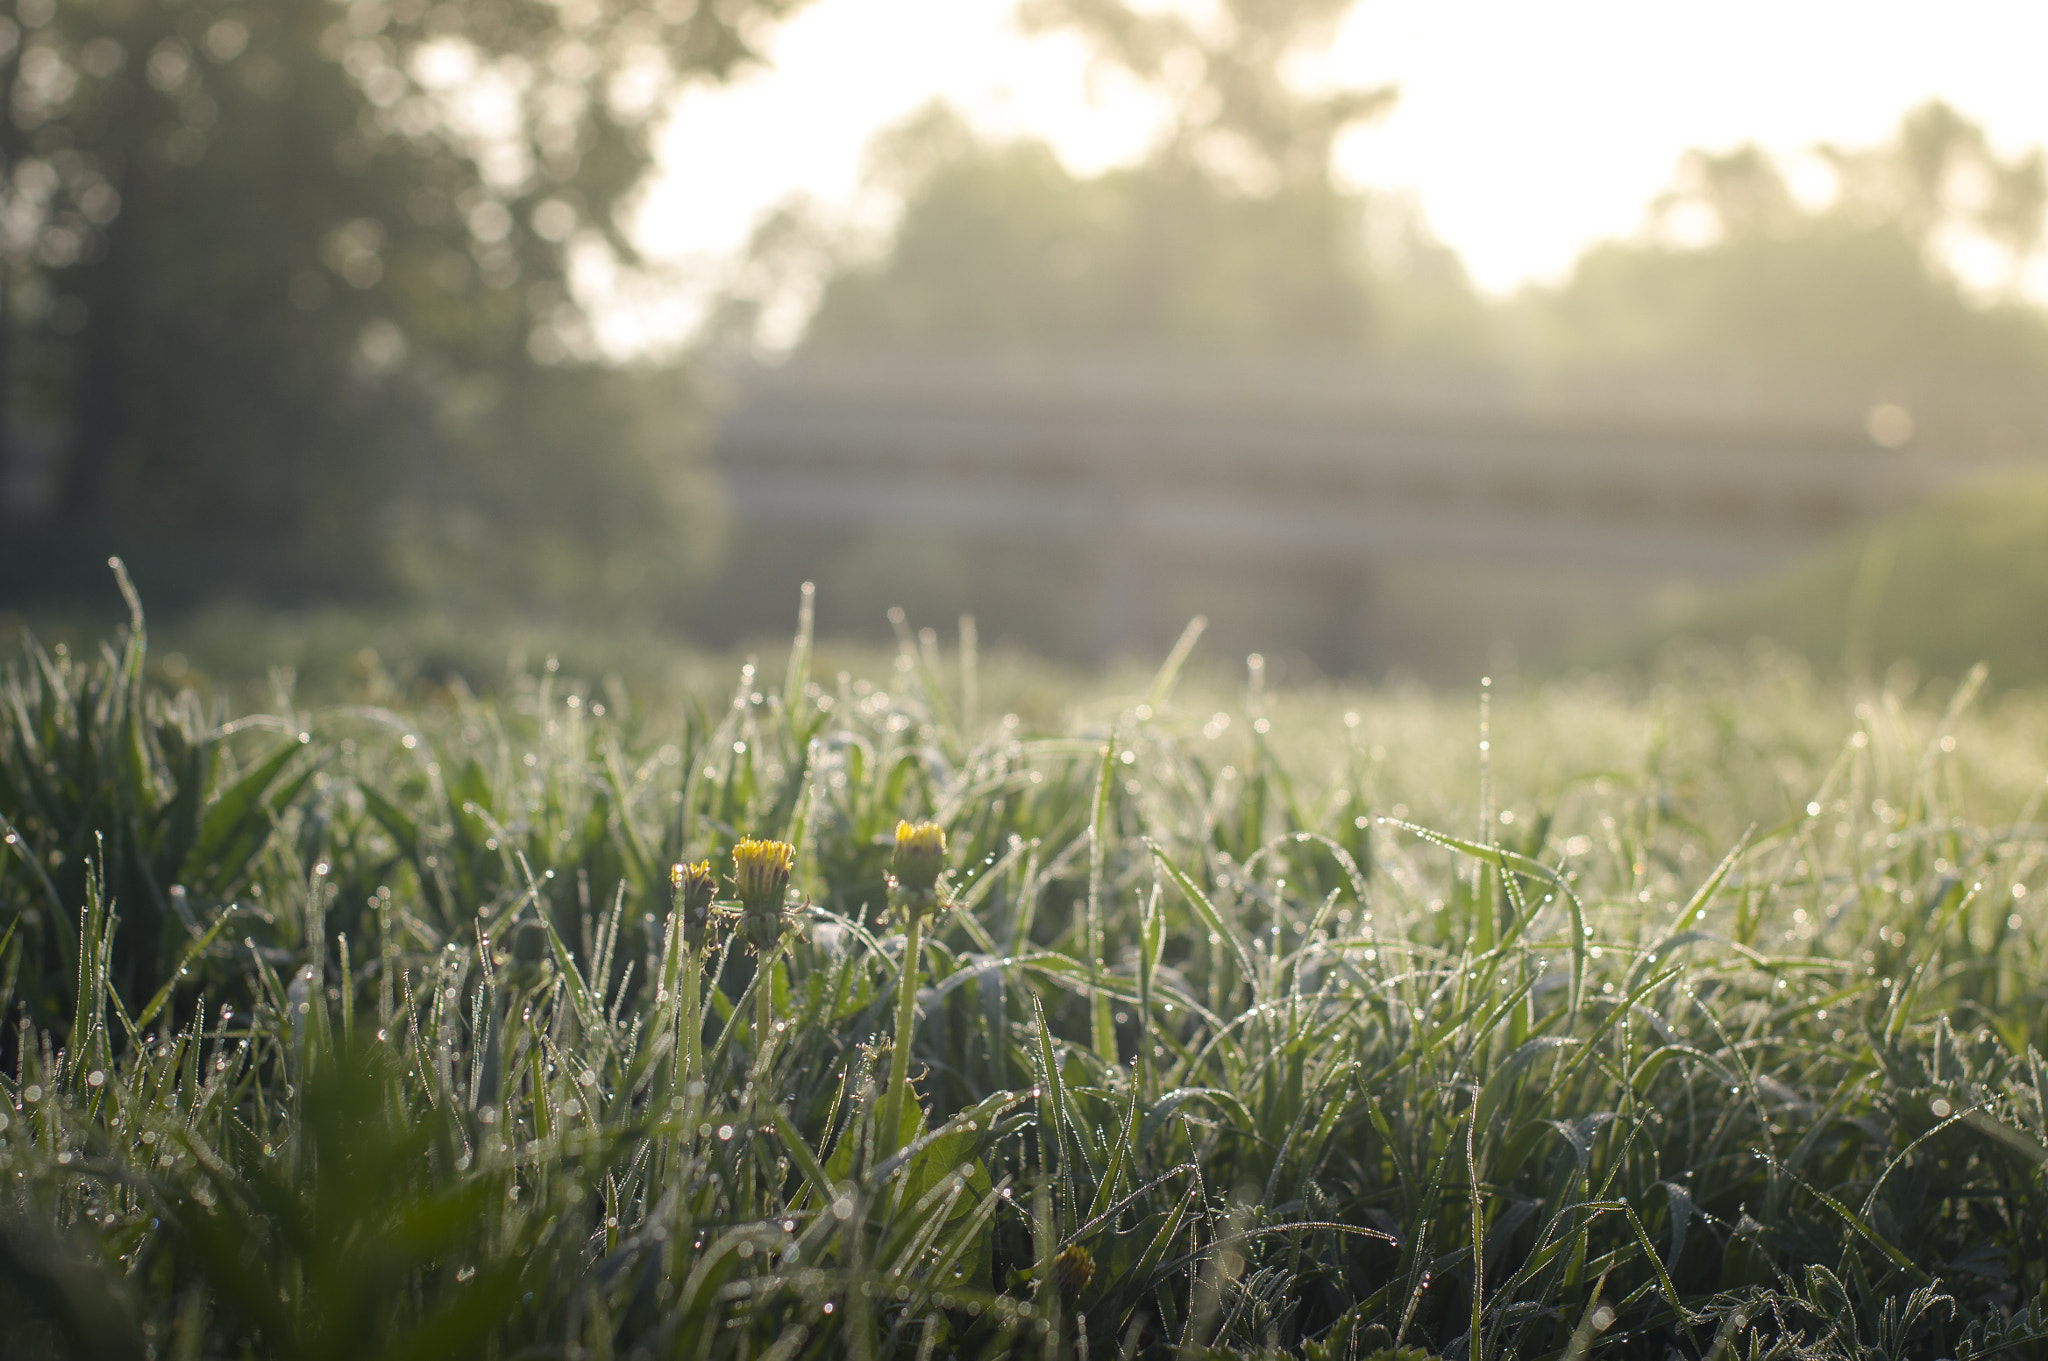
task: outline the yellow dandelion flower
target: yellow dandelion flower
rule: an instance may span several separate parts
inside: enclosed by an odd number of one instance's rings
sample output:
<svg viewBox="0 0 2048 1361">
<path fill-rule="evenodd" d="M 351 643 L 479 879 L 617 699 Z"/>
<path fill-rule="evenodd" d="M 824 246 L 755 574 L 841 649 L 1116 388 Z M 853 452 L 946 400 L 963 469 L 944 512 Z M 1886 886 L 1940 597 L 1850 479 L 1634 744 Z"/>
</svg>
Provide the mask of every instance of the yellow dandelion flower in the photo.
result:
<svg viewBox="0 0 2048 1361">
<path fill-rule="evenodd" d="M 734 865 L 733 886 L 742 904 L 749 909 L 771 903 L 778 911 L 781 907 L 793 864 L 794 847 L 788 842 L 747 838 L 737 843 L 732 851 Z"/>
<path fill-rule="evenodd" d="M 742 908 L 741 928 L 748 941 L 758 950 L 767 951 L 779 942 L 787 924 L 784 902 L 794 857 L 794 847 L 788 842 L 747 838 L 733 846 L 734 875 L 732 880 Z"/>
<path fill-rule="evenodd" d="M 944 830 L 938 824 L 927 821 L 914 824 L 899 820 L 895 836 L 895 847 L 891 870 L 891 881 L 900 889 L 916 893 L 927 893 L 933 890 L 946 866 L 947 845 Z"/>
</svg>

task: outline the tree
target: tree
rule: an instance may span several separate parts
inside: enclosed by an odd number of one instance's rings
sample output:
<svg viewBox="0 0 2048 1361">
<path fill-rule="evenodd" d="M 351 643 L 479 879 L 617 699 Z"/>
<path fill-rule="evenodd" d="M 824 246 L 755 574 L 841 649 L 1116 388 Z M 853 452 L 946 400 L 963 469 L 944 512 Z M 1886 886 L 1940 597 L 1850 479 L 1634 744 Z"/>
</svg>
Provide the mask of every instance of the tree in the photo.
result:
<svg viewBox="0 0 2048 1361">
<path fill-rule="evenodd" d="M 1357 0 L 1221 0 L 1201 19 L 1180 10 L 1135 9 L 1125 0 L 1028 0 L 1023 11 L 1027 25 L 1039 30 L 1068 29 L 1088 40 L 1100 58 L 1165 98 L 1171 121 L 1161 152 L 1166 160 L 1185 160 L 1258 192 L 1327 184 L 1333 143 L 1346 129 L 1386 112 L 1396 99 L 1393 87 L 1303 90 L 1290 76 L 1297 61 L 1328 41 Z"/>
<path fill-rule="evenodd" d="M 263 0 L 18 0 L 15 20 L 0 22 L 0 187 L 0 276 L 0 440 L 19 429 L 27 411 L 53 417 L 68 433 L 60 465 L 42 492 L 71 528 L 156 525 L 200 542 L 248 541 L 302 582 L 393 581 L 391 534 L 403 524 L 410 549 L 463 499 L 500 517 L 521 511 L 506 481 L 532 473 L 520 449 L 533 391 L 547 391 L 556 423 L 573 411 L 588 419 L 564 491 L 604 505 L 665 505 L 650 459 L 605 454 L 630 432 L 611 377 L 571 381 L 589 346 L 569 281 L 578 254 L 602 250 L 631 263 L 622 212 L 650 163 L 650 134 L 680 83 L 721 77 L 750 56 L 757 29 L 800 0 L 634 3 L 630 0 Z M 637 527 L 599 515 L 586 540 Z M 522 513 L 552 519 L 556 504 Z"/>
<path fill-rule="evenodd" d="M 1303 89 L 1291 73 L 1349 11 L 1353 0 L 1227 0 L 1201 21 L 1178 10 L 1139 10 L 1121 0 L 1034 0 L 1023 8 L 1027 27 L 1079 32 L 1102 60 L 1160 97 L 1169 114 L 1159 142 L 1140 164 L 1089 179 L 1075 178 L 1041 143 L 982 143 L 948 110 L 930 110 L 878 142 L 874 178 L 905 205 L 884 257 L 833 273 L 804 342 L 815 349 L 876 342 L 915 346 L 967 341 L 997 347 L 1060 345 L 1359 353 L 1377 347 L 1469 356 L 1480 344 L 1480 311 L 1461 267 L 1404 204 L 1347 191 L 1331 180 L 1331 151 L 1338 134 L 1392 106 L 1391 88 Z"/>
<path fill-rule="evenodd" d="M 1361 204 L 1340 195 L 1302 192 L 1253 197 L 1234 192 L 1181 163 L 1150 164 L 1089 179 L 1075 178 L 1042 143 L 981 145 L 937 165 L 909 193 L 899 226 L 881 262 L 845 269 L 829 280 L 804 342 L 814 348 L 882 343 L 911 347 L 962 342 L 997 348 L 1076 344 L 1096 348 L 1360 350 L 1372 335 L 1372 303 L 1363 265 Z"/>
<path fill-rule="evenodd" d="M 1721 154 L 1692 149 L 1681 157 L 1673 186 L 1652 203 L 1652 218 L 1662 228 L 1689 209 L 1704 213 L 1718 239 L 1749 239 L 1779 234 L 1798 223 L 1801 211 L 1779 166 L 1767 152 L 1752 143 Z"/>
<path fill-rule="evenodd" d="M 1583 369 L 1655 368 L 1730 379 L 1802 400 L 1906 403 L 1927 432 L 1943 421 L 1961 447 L 2011 447 L 2048 433 L 2035 395 L 2048 377 L 2048 321 L 2016 292 L 2018 277 L 2041 242 L 2043 186 L 2039 151 L 2001 161 L 1975 125 L 1942 104 L 1909 111 L 1892 139 L 1870 148 L 1821 148 L 1837 179 L 1834 197 L 1814 207 L 1798 203 L 1777 160 L 1754 146 L 1684 156 L 1672 189 L 1653 205 L 1650 231 L 1635 241 L 1605 243 L 1586 252 L 1562 288 L 1535 291 L 1516 308 L 1534 351 L 1549 361 Z M 1965 286 L 1950 263 L 1957 243 L 1971 240 L 2006 254 L 2009 289 L 1999 297 Z"/>
<path fill-rule="evenodd" d="M 1884 224 L 1898 231 L 1920 249 L 1937 252 L 1945 235 L 1976 234 L 2007 254 L 2017 272 L 2040 246 L 2047 189 L 2039 147 L 2004 161 L 1992 150 L 1982 128 L 1938 99 L 1909 110 L 1891 141 L 1868 149 L 1822 145 L 1821 154 L 1833 169 L 1841 189 L 1834 209 L 1864 225 Z"/>
</svg>

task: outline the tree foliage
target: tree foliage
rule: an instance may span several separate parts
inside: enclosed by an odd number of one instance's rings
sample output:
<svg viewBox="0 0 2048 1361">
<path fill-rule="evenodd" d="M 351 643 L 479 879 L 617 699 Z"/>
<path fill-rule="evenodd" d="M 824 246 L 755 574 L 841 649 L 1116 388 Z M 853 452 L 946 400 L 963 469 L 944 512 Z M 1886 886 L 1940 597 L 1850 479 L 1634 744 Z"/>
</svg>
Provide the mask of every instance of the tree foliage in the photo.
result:
<svg viewBox="0 0 2048 1361">
<path fill-rule="evenodd" d="M 146 525 L 173 537 L 254 542 L 291 577 L 400 584 L 395 539 L 415 558 L 426 541 L 463 556 L 448 526 L 486 515 L 499 533 L 570 520 L 584 549 L 671 525 L 676 493 L 648 453 L 630 448 L 646 401 L 683 402 L 648 379 L 622 404 L 617 374 L 571 379 L 592 350 L 570 283 L 576 260 L 600 251 L 632 263 L 621 215 L 651 161 L 650 133 L 680 83 L 721 76 L 748 57 L 754 29 L 797 0 L 639 5 L 620 0 L 500 0 L 465 5 L 406 0 L 178 0 L 24 0 L 0 26 L 0 141 L 5 300 L 0 378 L 12 500 L 100 533 Z M 538 418 L 584 423 L 562 468 L 564 439 L 528 431 Z M 552 499 L 544 506 L 516 489 L 545 474 Z M 31 467 L 38 442 L 53 456 Z"/>
<path fill-rule="evenodd" d="M 1819 148 L 1835 187 L 1818 205 L 1800 201 L 1780 160 L 1755 146 L 1685 156 L 1670 190 L 1652 206 L 1648 232 L 1634 241 L 1604 243 L 1585 253 L 1563 287 L 1524 299 L 1520 320 L 1550 360 L 1581 366 L 1678 367 L 1925 402 L 1986 400 L 2037 386 L 2048 367 L 2048 325 L 2019 292 L 2019 281 L 2041 246 L 2048 185 L 2039 148 L 2000 160 L 1977 125 L 1937 102 L 1908 112 L 1891 140 L 1870 148 Z M 1959 276 L 1956 260 L 1992 261 L 1975 288 Z"/>
<path fill-rule="evenodd" d="M 1029 28 L 1074 30 L 1090 43 L 1100 59 L 1164 98 L 1170 116 L 1163 156 L 1196 162 L 1223 176 L 1263 190 L 1327 184 L 1333 143 L 1344 131 L 1391 109 L 1396 93 L 1393 87 L 1305 89 L 1293 74 L 1296 64 L 1327 43 L 1357 0 L 1223 0 L 1200 18 L 1178 9 L 1136 8 L 1126 0 L 1029 0 L 1022 10 Z"/>
<path fill-rule="evenodd" d="M 2039 148 L 2001 157 L 1978 126 L 1938 102 L 1910 111 L 1890 140 L 1869 148 L 1820 147 L 1835 192 L 1818 204 L 1794 191 L 1786 163 L 1757 146 L 1686 153 L 1639 236 L 1590 247 L 1565 283 L 1490 306 L 1475 296 L 1457 259 L 1396 196 L 1345 190 L 1329 173 L 1332 138 L 1391 99 L 1385 90 L 1303 90 L 1286 77 L 1349 7 L 1325 0 L 1216 6 L 1207 21 L 1107 0 L 1042 0 L 1025 11 L 1036 25 L 1080 31 L 1105 61 L 1158 95 L 1169 113 L 1158 143 L 1141 163 L 1091 178 L 1074 175 L 1041 143 L 983 141 L 946 110 L 929 111 L 877 143 L 874 181 L 904 202 L 896 230 L 879 257 L 831 271 L 804 343 L 819 351 L 864 345 L 1312 350 L 1613 373 L 1651 371 L 1781 389 L 1788 400 L 1952 406 L 1972 439 L 2014 448 L 2045 420 L 2027 402 L 2048 364 L 2048 327 L 2021 289 L 2048 220 L 2048 169 Z M 799 234 L 816 256 L 822 233 Z"/>
<path fill-rule="evenodd" d="M 1062 345 L 1343 352 L 1414 345 L 1440 352 L 1468 352 L 1477 336 L 1478 310 L 1461 267 L 1401 201 L 1351 192 L 1331 177 L 1331 150 L 1338 135 L 1392 106 L 1392 88 L 1314 88 L 1297 79 L 1296 66 L 1330 36 L 1352 0 L 1232 0 L 1201 20 L 1176 10 L 1138 9 L 1120 0 L 1040 0 L 1023 8 L 1028 28 L 1078 32 L 1100 61 L 1154 96 L 1167 114 L 1157 142 L 1139 164 L 1091 178 L 1076 176 L 1043 144 L 983 142 L 946 110 L 929 110 L 879 143 L 875 179 L 904 200 L 900 226 L 882 260 L 843 268 L 828 282 L 807 340 L 820 348 L 879 341 L 911 347 L 961 339 L 996 346 Z"/>
<path fill-rule="evenodd" d="M 1180 160 L 1158 160 L 1091 178 L 1075 177 L 1043 143 L 983 144 L 970 140 L 911 181 L 899 227 L 882 261 L 841 270 L 827 285 L 806 342 L 824 348 L 876 342 L 915 346 L 953 339 L 999 347 L 1075 343 L 1099 347 L 1362 350 L 1385 331 L 1387 291 L 1368 252 L 1367 220 L 1375 206 L 1321 183 L 1263 195 L 1245 194 Z M 1388 206 L 1408 278 L 1435 287 L 1454 306 L 1470 298 L 1456 260 Z"/>
</svg>

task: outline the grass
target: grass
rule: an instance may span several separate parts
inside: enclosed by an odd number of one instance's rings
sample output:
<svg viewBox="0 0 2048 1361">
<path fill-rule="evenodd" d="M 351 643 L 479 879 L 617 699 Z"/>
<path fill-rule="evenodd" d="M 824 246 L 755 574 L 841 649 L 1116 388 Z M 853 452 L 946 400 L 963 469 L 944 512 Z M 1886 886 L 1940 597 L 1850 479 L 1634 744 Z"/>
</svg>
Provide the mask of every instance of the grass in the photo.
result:
<svg viewBox="0 0 2048 1361">
<path fill-rule="evenodd" d="M 0 1348 L 8 1357 L 1192 1357 L 1863 1358 L 2048 1356 L 2048 1114 L 2043 1097 L 2042 766 L 2048 702 L 2021 694 L 1831 693 L 1785 657 L 1690 654 L 1645 686 L 1597 677 L 1468 695 L 1267 691 L 1259 665 L 1227 699 L 1180 679 L 1181 652 L 1132 694 L 1073 697 L 1056 725 L 995 713 L 973 659 L 905 630 L 898 660 L 872 679 L 813 673 L 806 629 L 783 668 L 647 710 L 539 667 L 491 701 L 455 689 L 407 711 L 352 700 L 236 716 L 161 681 L 137 604 L 130 626 L 91 656 L 28 649 L 0 690 L 0 984 L 11 1019 L 0 1080 Z M 732 847 L 749 836 L 795 847 L 781 919 L 750 849 L 746 902 L 717 909 L 700 948 L 677 911 L 671 865 L 708 859 L 734 893 Z M 938 824 L 951 873 L 929 901 L 892 868 L 899 819 Z"/>
<path fill-rule="evenodd" d="M 1760 634 L 1794 645 L 1817 667 L 1848 676 L 1903 663 L 1955 680 L 1977 663 L 1988 663 L 1994 685 L 2048 686 L 2048 636 L 2037 625 L 2048 605 L 2048 476 L 2028 471 L 2004 473 L 1896 514 L 1865 531 L 1839 537 L 1788 568 L 1700 600 L 1669 623 L 1661 633 L 1737 644 Z M 1652 629 L 1613 647 L 1613 654 L 1641 656 L 1656 645 L 1660 632 Z"/>
</svg>

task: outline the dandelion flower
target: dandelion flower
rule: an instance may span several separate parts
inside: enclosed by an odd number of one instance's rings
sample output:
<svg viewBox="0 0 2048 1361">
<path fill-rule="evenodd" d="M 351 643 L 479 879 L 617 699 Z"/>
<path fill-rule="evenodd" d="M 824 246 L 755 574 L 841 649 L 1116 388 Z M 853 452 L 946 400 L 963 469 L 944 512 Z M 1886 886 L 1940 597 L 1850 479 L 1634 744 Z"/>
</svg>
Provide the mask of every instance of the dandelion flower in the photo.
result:
<svg viewBox="0 0 2048 1361">
<path fill-rule="evenodd" d="M 894 853 L 888 883 L 907 914 L 915 916 L 931 908 L 939 896 L 938 884 L 945 871 L 947 850 L 944 829 L 935 823 L 899 821 L 896 831 Z"/>
<path fill-rule="evenodd" d="M 784 902 L 794 857 L 794 847 L 788 842 L 747 838 L 733 846 L 734 875 L 732 881 L 741 905 L 741 930 L 756 950 L 766 951 L 779 943 L 788 921 Z"/>
</svg>

